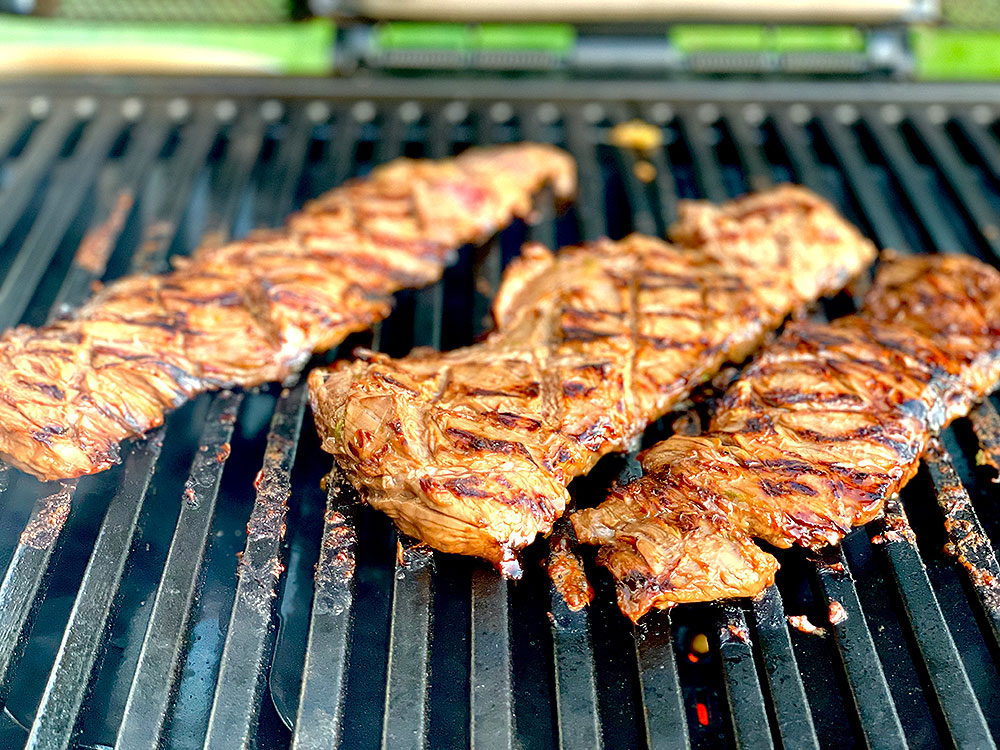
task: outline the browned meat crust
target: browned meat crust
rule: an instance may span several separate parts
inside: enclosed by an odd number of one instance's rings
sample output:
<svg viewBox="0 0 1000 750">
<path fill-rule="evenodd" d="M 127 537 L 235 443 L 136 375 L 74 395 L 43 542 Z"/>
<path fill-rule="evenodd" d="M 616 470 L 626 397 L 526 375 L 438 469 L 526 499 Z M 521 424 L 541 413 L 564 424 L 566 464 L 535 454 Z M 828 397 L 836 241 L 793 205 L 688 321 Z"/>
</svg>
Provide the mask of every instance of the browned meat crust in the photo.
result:
<svg viewBox="0 0 1000 750">
<path fill-rule="evenodd" d="M 161 424 L 165 413 L 200 392 L 233 386 L 250 386 L 286 378 L 299 369 L 312 352 L 331 348 L 353 331 L 362 330 L 389 313 L 393 291 L 427 284 L 438 279 L 460 245 L 485 239 L 514 218 L 530 213 L 533 194 L 548 182 L 559 199 L 568 200 L 575 190 L 575 166 L 567 153 L 546 145 L 523 144 L 471 150 L 454 159 L 435 161 L 398 160 L 376 169 L 368 178 L 352 181 L 307 204 L 283 229 L 256 232 L 244 240 L 219 247 L 203 247 L 169 274 L 128 276 L 107 287 L 71 317 L 39 329 L 18 327 L 0 336 L 0 455 L 10 463 L 43 479 L 71 477 L 98 472 L 118 461 L 120 442 Z"/>
<path fill-rule="evenodd" d="M 825 202 L 801 188 L 786 186 L 719 206 L 701 202 L 685 202 L 673 234 L 685 243 L 682 247 L 639 235 L 562 250 L 557 257 L 540 247 L 531 247 L 507 270 L 495 302 L 496 331 L 482 344 L 447 353 L 421 351 L 399 360 L 364 351 L 361 360 L 310 374 L 310 394 L 322 442 L 369 503 L 389 514 L 403 531 L 441 550 L 484 557 L 517 576 L 516 552 L 542 533 L 547 533 L 566 507 L 568 481 L 588 471 L 603 454 L 623 449 L 652 421 L 672 408 L 729 360 L 742 360 L 794 310 L 841 287 L 874 260 L 875 249 Z"/>
<path fill-rule="evenodd" d="M 547 564 L 547 570 L 555 590 L 559 592 L 570 611 L 579 611 L 590 604 L 594 596 L 594 591 L 585 573 L 583 562 L 574 550 L 568 536 L 554 533 L 550 541 L 551 546 Z"/>
<path fill-rule="evenodd" d="M 851 528 L 871 520 L 913 475 L 931 434 L 970 409 L 975 402 L 994 388 L 1000 373 L 1000 272 L 966 256 L 924 256 L 886 261 L 860 313 L 831 323 L 795 322 L 729 388 L 706 433 L 696 437 L 676 435 L 647 450 L 642 457 L 644 477 L 614 491 L 601 506 L 573 514 L 573 524 L 580 541 L 603 545 L 598 558 L 616 576 L 621 610 L 635 621 L 652 607 L 668 607 L 676 603 L 755 595 L 772 582 L 777 562 L 750 542 L 754 536 L 781 548 L 797 544 L 813 548 L 838 543 Z"/>
</svg>

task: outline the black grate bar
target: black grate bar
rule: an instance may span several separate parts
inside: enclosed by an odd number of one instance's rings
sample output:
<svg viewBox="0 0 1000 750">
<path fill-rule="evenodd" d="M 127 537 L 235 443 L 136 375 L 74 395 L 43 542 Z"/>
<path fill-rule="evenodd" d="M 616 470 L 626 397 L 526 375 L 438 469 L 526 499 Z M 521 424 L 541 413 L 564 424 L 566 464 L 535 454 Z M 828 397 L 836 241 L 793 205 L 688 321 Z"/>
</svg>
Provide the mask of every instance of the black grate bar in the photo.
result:
<svg viewBox="0 0 1000 750">
<path fill-rule="evenodd" d="M 647 157 L 656 171 L 654 180 L 658 203 L 658 216 L 661 234 L 665 234 L 668 225 L 677 217 L 678 190 L 674 177 L 674 172 L 669 156 L 669 138 L 673 138 L 673 130 L 667 128 L 667 124 L 674 116 L 674 110 L 662 103 L 648 108 L 643 115 L 650 121 L 658 124 L 664 136 L 664 147 L 652 151 Z"/>
<path fill-rule="evenodd" d="M 162 150 L 171 127 L 161 112 L 157 112 L 146 122 L 133 126 L 135 140 L 120 164 L 112 162 L 105 166 L 97 182 L 97 203 L 90 229 L 82 240 L 53 304 L 53 309 L 58 313 L 69 310 L 89 295 L 91 284 L 103 276 L 107 262 L 119 239 L 126 220 L 132 209 L 138 195 L 142 194 L 154 161 Z"/>
<path fill-rule="evenodd" d="M 602 747 L 591 636 L 586 609 L 575 611 L 570 610 L 561 594 L 550 582 L 550 596 L 549 615 L 554 648 L 556 700 L 559 746 L 562 750 L 583 750 Z M 558 524 L 555 533 L 560 533 Z"/>
<path fill-rule="evenodd" d="M 989 732 L 984 716 L 936 598 L 901 503 L 897 498 L 886 503 L 883 521 L 871 525 L 873 529 L 880 527 L 884 541 L 878 544 L 890 561 L 893 576 L 930 681 L 956 747 L 991 748 L 995 746 Z"/>
<path fill-rule="evenodd" d="M 852 108 L 839 111 L 839 119 L 829 112 L 821 113 L 817 121 L 836 158 L 842 169 L 843 174 L 869 225 L 874 231 L 881 248 L 890 248 L 903 252 L 908 251 L 908 243 L 895 220 L 872 168 L 864 162 L 859 146 L 840 120 L 853 121 L 851 117 L 856 117 L 856 111 Z"/>
<path fill-rule="evenodd" d="M 273 605 L 281 572 L 281 546 L 291 490 L 290 476 L 301 432 L 307 395 L 306 383 L 302 382 L 293 388 L 284 390 L 279 398 L 271 422 L 262 469 L 255 484 L 258 491 L 247 529 L 247 543 L 240 561 L 235 599 L 226 636 L 206 738 L 205 747 L 217 748 L 250 747 L 266 683 L 265 667 L 273 645 L 274 625 Z"/>
<path fill-rule="evenodd" d="M 56 490 L 36 502 L 0 586 L 0 698 L 3 703 L 9 692 L 12 669 L 19 659 L 32 619 L 44 592 L 50 572 L 48 565 L 56 545 L 60 526 L 65 521 L 76 485 L 75 481 L 61 483 Z"/>
<path fill-rule="evenodd" d="M 357 549 L 356 516 L 359 508 L 356 494 L 343 477 L 337 476 L 335 469 L 327 479 L 329 490 L 319 559 L 316 568 L 309 630 L 302 682 L 292 741 L 293 750 L 316 750 L 339 747 L 350 631 L 353 618 L 355 561 Z"/>
<path fill-rule="evenodd" d="M 153 432 L 130 452 L 119 489 L 107 510 L 90 557 L 28 738 L 27 748 L 61 749 L 70 747 L 77 719 L 104 636 L 108 619 L 120 585 L 155 465 L 162 448 L 162 428 Z"/>
<path fill-rule="evenodd" d="M 665 611 L 649 613 L 637 627 L 636 638 L 636 652 L 641 690 L 646 743 L 650 750 L 675 750 L 689 747 L 689 737 L 674 648 L 670 613 Z"/>
<path fill-rule="evenodd" d="M 394 580 L 387 673 L 387 687 L 383 719 L 382 748 L 425 748 L 428 716 L 427 700 L 429 648 L 428 640 L 432 627 L 431 605 L 432 601 L 433 555 L 427 547 L 412 547 L 401 552 L 401 561 L 397 563 Z"/>
<path fill-rule="evenodd" d="M 989 625 L 994 641 L 994 647 L 1000 649 L 1000 568 L 993 548 L 978 518 L 972 510 L 971 498 L 960 480 L 951 459 L 938 441 L 934 441 L 926 453 L 924 459 L 934 486 L 938 504 L 944 516 L 944 526 L 949 540 L 945 550 L 957 558 L 976 595 L 978 602 Z"/>
<path fill-rule="evenodd" d="M 902 727 L 857 591 L 842 548 L 825 549 L 822 560 L 817 564 L 817 576 L 828 605 L 835 604 L 842 608 L 845 615 L 839 622 L 831 622 L 831 627 L 848 680 L 851 694 L 868 747 L 874 750 L 899 750 L 907 747 Z"/>
<path fill-rule="evenodd" d="M 470 747 L 476 750 L 512 750 L 514 743 L 514 715 L 509 603 L 509 581 L 480 563 L 470 573 L 470 689 Z M 473 306 L 473 333 L 478 337 L 492 328 L 491 304 L 502 277 L 502 248 L 498 237 L 490 242 L 475 277 L 488 283 L 488 290 L 480 290 L 477 285 Z M 497 118 L 482 112 L 477 119 L 475 140 L 482 145 L 495 143 L 494 124 Z"/>
<path fill-rule="evenodd" d="M 995 257 L 1000 258 L 1000 228 L 996 211 L 989 203 L 981 189 L 973 171 L 959 155 L 954 144 L 949 140 L 942 130 L 931 125 L 923 112 L 912 112 L 909 119 L 936 163 L 940 167 L 938 171 L 958 197 L 960 205 L 964 208 L 976 230 L 989 247 Z"/>
<path fill-rule="evenodd" d="M 181 133 L 181 139 L 168 165 L 152 174 L 148 189 L 150 199 L 144 202 L 140 210 L 144 232 L 142 240 L 131 261 L 132 271 L 154 273 L 162 271 L 166 264 L 167 256 L 189 204 L 198 176 L 202 173 L 219 131 L 219 120 L 215 109 L 205 104 L 200 106 Z M 184 106 L 177 106 L 178 114 L 185 116 Z"/>
<path fill-rule="evenodd" d="M 583 750 L 601 747 L 600 720 L 590 626 L 586 609 L 572 611 L 552 582 L 548 580 L 550 623 L 555 669 L 556 706 L 559 746 L 566 749 Z M 529 141 L 548 142 L 545 132 L 547 126 L 556 122 L 561 112 L 550 104 L 542 104 L 537 107 L 521 110 L 520 117 L 522 135 Z M 529 238 L 554 250 L 557 246 L 554 202 L 549 190 L 539 200 L 539 220 L 529 228 Z M 603 213 L 602 203 L 580 205 L 584 212 Z M 556 524 L 553 534 L 568 533 L 565 518 Z M 593 153 L 592 147 L 583 153 L 588 156 Z"/>
<path fill-rule="evenodd" d="M 750 104 L 739 111 L 727 111 L 725 121 L 743 168 L 744 177 L 750 190 L 764 190 L 774 185 L 773 176 L 762 152 L 761 135 L 759 128 L 764 113 Z"/>
<path fill-rule="evenodd" d="M 522 109 L 519 113 L 519 117 L 522 135 L 525 140 L 537 142 L 551 142 L 552 138 L 547 138 L 546 129 L 557 121 L 561 111 L 550 104 L 543 104 L 538 106 Z M 555 220 L 556 214 L 554 202 L 551 190 L 546 190 L 539 196 L 537 220 L 528 227 L 529 240 L 542 244 L 551 250 L 557 249 L 556 228 Z M 593 206 L 588 206 L 586 210 L 594 210 L 604 213 L 601 203 Z"/>
<path fill-rule="evenodd" d="M 0 320 L 0 328 L 16 324 L 24 313 L 38 284 L 47 270 L 64 234 L 78 212 L 111 148 L 121 132 L 125 120 L 117 109 L 106 108 L 94 120 L 87 123 L 83 137 L 71 158 L 55 167 L 51 187 L 47 192 L 37 218 L 0 286 L 0 308 L 5 313 Z"/>
<path fill-rule="evenodd" d="M 586 208 L 577 212 L 583 241 L 593 241 L 607 234 L 606 210 L 602 209 L 604 198 L 599 192 L 598 186 L 604 184 L 599 163 L 595 155 L 596 144 L 594 140 L 595 129 L 588 127 L 580 111 L 570 110 L 567 113 L 566 130 L 567 144 L 577 160 L 578 178 L 578 189 L 577 204 Z"/>
<path fill-rule="evenodd" d="M 493 328 L 492 303 L 502 277 L 503 263 L 501 243 L 498 236 L 491 239 L 479 257 L 479 262 L 475 270 L 474 280 L 473 322 L 472 328 L 475 337 L 479 337 Z M 480 112 L 476 118 L 475 131 L 475 141 L 482 145 L 496 144 L 497 140 L 494 130 L 497 118 L 493 114 Z M 496 112 L 496 116 L 505 116 L 506 112 Z"/>
<path fill-rule="evenodd" d="M 321 189 L 326 190 L 341 184 L 349 177 L 354 161 L 354 154 L 360 135 L 360 122 L 348 113 L 338 112 L 334 117 L 327 142 L 323 165 L 321 169 L 322 177 L 319 182 Z"/>
<path fill-rule="evenodd" d="M 639 177 L 644 163 L 651 166 L 645 159 L 645 154 L 639 154 L 635 149 L 618 147 L 614 149 L 619 173 L 622 177 L 628 204 L 632 215 L 632 230 L 644 234 L 657 235 L 657 223 L 651 209 L 645 184 Z M 615 108 L 613 114 L 615 122 L 622 123 L 630 119 L 627 112 L 622 108 Z"/>
<path fill-rule="evenodd" d="M 340 739 L 341 721 L 354 599 L 354 573 L 357 543 L 356 518 L 358 510 L 356 494 L 345 479 L 337 473 L 335 463 L 327 481 L 329 489 L 320 554 L 316 567 L 306 655 L 292 742 L 296 750 L 337 747 Z M 336 121 L 328 145 L 324 182 L 324 187 L 331 187 L 347 179 L 353 162 L 352 155 L 359 132 L 359 122 L 345 114 Z"/>
<path fill-rule="evenodd" d="M 224 244 L 230 235 L 232 218 L 237 215 L 249 181 L 262 149 L 266 123 L 255 108 L 246 106 L 239 114 L 235 121 L 229 128 L 225 158 L 220 168 L 215 193 L 219 199 L 211 202 L 206 214 L 205 226 L 200 243 L 208 246 Z"/>
<path fill-rule="evenodd" d="M 729 713 L 737 749 L 756 750 L 774 747 L 763 696 L 756 668 L 749 629 L 742 609 L 735 604 L 720 604 L 719 646 Z"/>
<path fill-rule="evenodd" d="M 763 695 L 751 645 L 749 630 L 744 613 L 737 605 L 725 604 L 719 607 L 720 617 L 718 627 L 726 691 L 729 704 L 729 711 L 738 747 L 760 748 L 773 746 Z M 730 197 L 724 182 L 722 165 L 717 151 L 709 139 L 709 132 L 718 116 L 717 110 L 710 108 L 697 113 L 687 112 L 681 115 L 682 129 L 689 147 L 697 182 L 705 198 L 721 203 Z"/>
<path fill-rule="evenodd" d="M 797 113 L 799 120 L 805 120 L 810 114 L 804 107 L 788 111 L 779 111 L 773 114 L 771 119 L 792 169 L 800 182 L 821 195 L 831 199 L 830 190 L 825 181 L 820 167 L 815 158 L 806 134 L 801 126 L 793 117 L 792 112 Z"/>
<path fill-rule="evenodd" d="M 31 106 L 28 101 L 18 101 L 12 106 L 4 110 L 0 118 L 0 197 L 7 188 L 6 172 L 9 166 L 6 160 L 20 137 L 28 128 L 32 119 L 29 113 Z"/>
<path fill-rule="evenodd" d="M 829 605 L 835 602 L 844 608 L 847 619 L 831 625 L 856 709 L 866 741 L 871 748 L 900 748 L 906 746 L 901 724 L 863 612 L 854 582 L 847 568 L 843 552 L 840 547 L 827 552 L 826 557 L 817 564 L 816 573 Z M 792 122 L 791 114 L 781 113 L 773 121 L 796 175 L 802 184 L 818 192 L 830 195 L 819 166 L 812 153 L 804 130 Z M 803 122 L 808 118 L 800 117 Z"/>
<path fill-rule="evenodd" d="M 430 286 L 416 290 L 416 305 L 414 313 L 413 346 L 428 346 L 437 349 L 441 349 L 444 303 L 444 282 L 440 281 Z M 452 147 L 451 141 L 447 136 L 449 127 L 440 110 L 436 110 L 430 118 L 427 147 L 427 156 L 434 159 L 442 159 L 451 155 Z"/>
<path fill-rule="evenodd" d="M 965 112 L 957 112 L 954 119 L 962 133 L 973 147 L 994 180 L 1000 180 L 1000 146 L 992 135 L 985 130 L 985 126 Z"/>
<path fill-rule="evenodd" d="M 243 394 L 223 391 L 212 400 L 186 485 L 179 515 L 158 588 L 116 741 L 118 748 L 156 748 L 169 710 L 177 666 L 187 637 L 187 625 L 198 587 L 198 580 L 221 479 L 221 469 L 227 458 L 225 447 L 229 444 Z"/>
<path fill-rule="evenodd" d="M 718 112 L 710 106 L 696 113 L 688 110 L 682 113 L 678 119 L 679 128 L 689 148 L 698 186 L 703 198 L 719 203 L 726 201 L 731 197 L 723 181 L 722 170 L 712 144 L 709 139 L 709 132 Z"/>
<path fill-rule="evenodd" d="M 428 715 L 428 700 L 429 638 L 431 633 L 434 561 L 430 550 L 414 547 L 404 550 L 397 531 L 397 558 L 392 590 L 392 599 L 382 743 L 382 748 L 423 748 L 427 740 Z M 417 291 L 417 313 L 414 317 L 412 344 L 441 348 L 441 312 L 432 319 L 419 309 L 427 306 L 440 311 L 443 307 L 443 282 L 439 281 L 434 286 Z M 407 123 L 403 120 L 404 109 L 400 107 L 388 115 L 378 149 L 378 163 L 384 163 L 403 154 Z"/>
<path fill-rule="evenodd" d="M 305 382 L 283 390 L 275 407 L 265 449 L 263 466 L 255 483 L 257 492 L 247 528 L 247 541 L 239 566 L 236 593 L 222 654 L 205 743 L 206 748 L 250 747 L 266 683 L 265 667 L 270 658 L 274 635 L 273 605 L 281 572 L 281 546 L 291 490 L 291 469 L 298 446 L 307 396 Z M 314 123 L 305 107 L 293 112 L 289 127 L 291 132 L 282 142 L 277 164 L 269 182 L 276 187 L 266 221 L 275 225 L 292 210 Z M 259 145 L 259 130 L 251 126 L 236 162 L 242 166 L 233 177 L 242 178 L 255 155 L 254 147 Z M 241 194 L 245 182 L 241 180 L 224 188 Z M 231 211 L 222 211 L 218 216 L 224 221 Z"/>
<path fill-rule="evenodd" d="M 510 750 L 513 746 L 513 711 L 508 598 L 508 581 L 483 566 L 479 566 L 471 573 L 471 603 L 470 730 L 470 745 L 477 750 Z"/>
<path fill-rule="evenodd" d="M 684 707 L 675 655 L 672 645 L 669 612 L 651 613 L 636 629 L 634 633 L 638 675 L 642 699 L 643 721 L 647 744 L 651 749 L 688 747 L 689 740 Z M 649 216 L 652 225 L 645 230 L 655 234 L 673 214 L 655 219 L 654 214 L 662 209 L 663 203 L 653 204 L 648 192 L 644 189 L 636 166 L 641 161 L 633 151 L 625 151 L 620 158 L 624 161 L 622 173 L 633 214 L 637 217 L 639 207 Z M 660 173 L 667 168 L 662 148 L 641 154 L 641 160 L 648 160 L 656 171 L 655 180 L 665 179 Z M 635 451 L 630 451 L 619 479 L 626 482 L 640 469 Z M 626 118 L 621 110 L 614 113 L 619 123 Z M 666 206 L 672 213 L 676 203 L 672 201 Z M 640 229 L 637 220 L 634 229 Z M 671 185 L 669 195 L 674 196 Z"/>
<path fill-rule="evenodd" d="M 963 244 L 959 239 L 941 210 L 938 197 L 932 194 L 926 175 L 914 159 L 896 126 L 887 124 L 884 116 L 888 113 L 884 112 L 867 112 L 863 121 L 891 167 L 891 171 L 926 230 L 938 252 L 962 252 Z"/>
<path fill-rule="evenodd" d="M 13 176 L 5 191 L 3 203 L 0 207 L 0 243 L 5 242 L 31 202 L 38 188 L 63 148 L 73 128 L 80 121 L 68 103 L 59 103 L 43 121 L 29 141 L 26 152 L 9 166 Z M 10 317 L 0 306 L 0 321 L 6 327 L 11 324 L 6 322 Z"/>
<path fill-rule="evenodd" d="M 301 181 L 314 125 L 305 107 L 297 107 L 292 110 L 286 124 L 287 132 L 280 140 L 277 162 L 270 170 L 267 184 L 274 185 L 274 189 L 267 191 L 268 201 L 267 206 L 257 210 L 255 215 L 267 226 L 277 226 L 282 224 L 294 208 L 298 185 Z"/>
<path fill-rule="evenodd" d="M 797 661 L 793 650 L 781 596 L 776 586 L 771 585 L 753 604 L 755 633 L 762 652 L 766 682 L 773 707 L 782 744 L 789 748 L 819 748 L 819 743 Z"/>
</svg>

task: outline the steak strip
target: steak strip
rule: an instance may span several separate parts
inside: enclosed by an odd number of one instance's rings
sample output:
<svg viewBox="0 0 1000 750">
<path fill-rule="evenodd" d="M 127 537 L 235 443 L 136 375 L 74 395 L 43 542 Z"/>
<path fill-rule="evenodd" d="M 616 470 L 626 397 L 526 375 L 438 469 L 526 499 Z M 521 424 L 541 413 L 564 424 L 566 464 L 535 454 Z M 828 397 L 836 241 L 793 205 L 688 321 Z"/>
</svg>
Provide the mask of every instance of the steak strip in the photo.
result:
<svg viewBox="0 0 1000 750">
<path fill-rule="evenodd" d="M 220 246 L 202 248 L 164 275 L 133 275 L 114 282 L 68 318 L 40 328 L 16 327 L 0 336 L 0 454 L 8 462 L 43 479 L 68 478 L 102 471 L 119 460 L 119 443 L 163 423 L 164 413 L 203 391 L 283 380 L 296 372 L 313 352 L 325 350 L 388 315 L 394 291 L 437 281 L 461 245 L 484 240 L 517 217 L 526 217 L 532 209 L 532 195 L 548 183 L 559 200 L 568 200 L 575 191 L 575 166 L 569 154 L 546 145 L 521 144 L 470 150 L 453 159 L 438 161 L 397 160 L 325 194 L 291 217 L 282 229 L 257 231 L 244 240 Z"/>
<path fill-rule="evenodd" d="M 851 528 L 869 522 L 915 473 L 931 435 L 968 410 L 996 386 L 1000 371 L 1000 272 L 968 256 L 912 256 L 884 262 L 860 312 L 832 323 L 795 322 L 730 386 L 704 435 L 674 435 L 641 455 L 644 476 L 616 490 L 599 507 L 574 513 L 572 521 L 580 542 L 604 545 L 597 557 L 615 575 L 621 610 L 635 621 L 653 607 L 667 608 L 676 603 L 755 595 L 772 583 L 778 562 L 750 541 L 755 537 L 782 549 L 795 544 L 815 549 L 838 543 Z"/>
<path fill-rule="evenodd" d="M 419 350 L 400 360 L 361 350 L 357 361 L 310 373 L 310 395 L 322 444 L 369 503 L 391 516 L 402 531 L 444 551 L 474 555 L 490 560 L 509 575 L 519 575 L 517 551 L 550 529 L 569 501 L 566 485 L 608 452 L 623 450 L 653 421 L 677 405 L 726 362 L 743 360 L 793 312 L 846 284 L 874 260 L 875 248 L 825 202 L 802 188 L 785 186 L 718 206 L 703 202 L 683 202 L 673 233 L 680 246 L 638 235 L 565 249 L 557 256 L 538 246 L 528 246 L 506 271 L 493 308 L 498 329 L 480 344 L 446 353 Z"/>
</svg>

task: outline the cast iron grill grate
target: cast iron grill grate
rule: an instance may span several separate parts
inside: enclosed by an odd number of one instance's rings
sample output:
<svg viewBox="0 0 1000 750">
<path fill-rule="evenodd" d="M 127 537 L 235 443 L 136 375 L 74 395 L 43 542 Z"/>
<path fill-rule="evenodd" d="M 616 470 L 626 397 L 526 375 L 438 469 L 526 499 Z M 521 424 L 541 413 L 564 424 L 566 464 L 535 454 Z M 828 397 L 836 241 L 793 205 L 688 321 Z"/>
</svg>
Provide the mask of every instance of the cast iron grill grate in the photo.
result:
<svg viewBox="0 0 1000 750">
<path fill-rule="evenodd" d="M 42 484 L 13 470 L 0 473 L 0 744 L 4 747 L 323 747 L 476 748 L 790 747 L 991 747 L 1000 732 L 1000 573 L 993 547 L 1000 537 L 992 461 L 1000 461 L 1000 416 L 992 399 L 952 428 L 887 515 L 821 558 L 785 551 L 777 584 L 759 602 L 685 607 L 652 616 L 634 631 L 617 612 L 609 579 L 589 563 L 599 595 L 588 613 L 571 613 L 551 593 L 542 567 L 544 543 L 528 551 L 525 580 L 511 585 L 472 561 L 407 549 L 398 564 L 396 537 L 384 516 L 354 505 L 353 492 L 333 482 L 327 496 L 319 485 L 331 462 L 318 448 L 301 385 L 204 396 L 171 415 L 166 426 L 131 448 L 121 467 L 77 482 Z M 475 143 L 544 139 L 570 148 L 580 163 L 580 200 L 560 218 L 543 199 L 537 223 L 512 227 L 481 251 L 466 251 L 436 287 L 400 294 L 395 313 L 373 332 L 354 337 L 324 361 L 364 344 L 399 356 L 415 345 L 460 347 L 488 329 L 489 303 L 503 268 L 526 238 L 556 246 L 634 230 L 662 235 L 680 197 L 724 198 L 783 180 L 800 181 L 831 198 L 881 245 L 905 251 L 970 252 L 996 263 L 1000 257 L 1000 138 L 994 110 L 971 97 L 942 106 L 931 93 L 879 100 L 870 88 L 845 89 L 805 102 L 761 84 L 712 100 L 718 90 L 653 85 L 642 99 L 611 93 L 507 88 L 503 100 L 469 86 L 465 98 L 422 92 L 423 83 L 371 85 L 364 101 L 342 82 L 322 82 L 307 95 L 268 100 L 264 83 L 242 98 L 169 97 L 162 81 L 138 99 L 116 95 L 31 97 L 13 85 L 0 104 L 0 325 L 36 324 L 85 298 L 91 283 L 133 270 L 162 270 L 171 255 L 278 221 L 305 199 L 396 155 L 441 157 Z M 609 143 L 609 128 L 637 116 L 662 128 L 665 147 L 648 157 L 655 173 Z M 614 476 L 635 470 L 634 459 L 612 456 L 572 488 L 578 504 L 594 503 Z M 848 614 L 824 639 L 788 627 L 786 614 L 803 614 L 823 625 L 833 601 Z M 825 314 L 843 314 L 852 304 L 846 295 L 824 304 Z M 648 433 L 647 443 L 668 433 L 668 420 Z"/>
</svg>

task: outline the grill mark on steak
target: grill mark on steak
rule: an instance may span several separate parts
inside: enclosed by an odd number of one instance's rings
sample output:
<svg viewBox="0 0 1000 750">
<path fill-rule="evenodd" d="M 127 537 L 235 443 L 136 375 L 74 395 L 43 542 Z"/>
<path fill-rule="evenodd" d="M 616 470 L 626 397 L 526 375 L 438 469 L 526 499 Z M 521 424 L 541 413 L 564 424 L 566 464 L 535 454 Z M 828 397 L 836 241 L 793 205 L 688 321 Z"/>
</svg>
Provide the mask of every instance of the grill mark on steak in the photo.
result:
<svg viewBox="0 0 1000 750">
<path fill-rule="evenodd" d="M 542 422 L 538 420 L 508 412 L 487 412 L 497 421 L 505 427 L 523 429 L 533 433 L 542 427 Z"/>
<path fill-rule="evenodd" d="M 586 384 L 574 381 L 563 381 L 562 388 L 563 395 L 567 398 L 580 398 L 585 397 L 597 390 L 597 386 L 587 386 Z"/>
<path fill-rule="evenodd" d="M 669 607 L 676 603 L 755 595 L 772 582 L 777 562 L 752 543 L 755 537 L 782 548 L 795 544 L 815 548 L 839 542 L 852 527 L 869 522 L 915 473 L 918 461 L 934 431 L 965 413 L 1000 381 L 1000 272 L 968 256 L 915 256 L 885 261 L 860 313 L 828 324 L 798 323 L 791 325 L 728 390 L 706 433 L 697 437 L 673 436 L 644 452 L 642 459 L 645 476 L 613 491 L 600 507 L 576 512 L 571 520 L 581 541 L 603 545 L 598 558 L 616 576 L 621 610 L 635 621 L 653 607 Z M 726 522 L 715 528 L 692 526 L 689 518 L 721 512 Z"/>
<path fill-rule="evenodd" d="M 467 452 L 488 452 L 501 453 L 506 455 L 519 454 L 531 460 L 531 456 L 523 444 L 519 442 L 487 438 L 462 429 L 450 427 L 446 429 L 445 433 L 452 438 L 454 445 L 461 450 Z"/>
<path fill-rule="evenodd" d="M 492 389 L 475 387 L 461 386 L 463 392 L 470 396 L 493 396 L 517 399 L 532 399 L 537 397 L 540 392 L 540 384 L 535 381 L 529 383 L 513 385 L 505 389 Z"/>
<path fill-rule="evenodd" d="M 610 451 L 621 450 L 651 422 L 667 412 L 729 360 L 741 360 L 787 317 L 860 273 L 874 258 L 874 248 L 826 203 L 806 191 L 787 186 L 721 206 L 684 201 L 679 224 L 672 229 L 680 247 L 637 234 L 616 242 L 605 240 L 553 254 L 533 244 L 505 272 L 493 310 L 500 329 L 476 345 L 439 354 L 423 352 L 399 359 L 337 364 L 332 372 L 310 374 L 310 397 L 323 444 L 370 503 L 390 514 L 406 532 L 441 550 L 485 557 L 509 573 L 515 554 L 539 533 L 547 533 L 569 499 L 566 485 Z M 393 419 L 400 419 L 407 435 L 422 436 L 406 447 L 389 440 L 377 459 L 356 457 L 346 440 L 354 426 L 383 431 Z M 781 203 L 774 226 L 742 225 L 738 218 L 740 201 Z M 429 383 L 443 371 L 449 385 L 421 386 L 415 395 L 385 385 L 374 372 L 395 372 L 406 383 Z M 810 238 L 779 248 L 774 245 L 780 235 Z M 457 495 L 442 483 L 466 478 Z M 830 227 L 828 241 L 813 241 L 821 227 Z M 741 548 L 733 554 L 757 555 Z M 715 234 L 725 228 L 725 241 Z"/>
<path fill-rule="evenodd" d="M 614 338 L 620 334 L 615 331 L 604 331 L 585 328 L 577 326 L 561 326 L 561 336 L 564 341 L 571 341 L 590 342 L 602 339 Z"/>
</svg>

